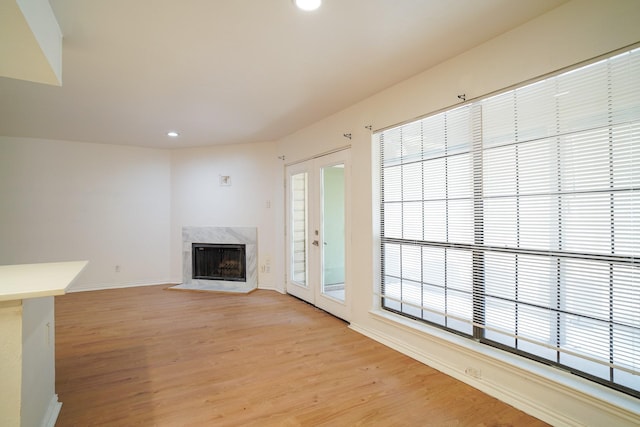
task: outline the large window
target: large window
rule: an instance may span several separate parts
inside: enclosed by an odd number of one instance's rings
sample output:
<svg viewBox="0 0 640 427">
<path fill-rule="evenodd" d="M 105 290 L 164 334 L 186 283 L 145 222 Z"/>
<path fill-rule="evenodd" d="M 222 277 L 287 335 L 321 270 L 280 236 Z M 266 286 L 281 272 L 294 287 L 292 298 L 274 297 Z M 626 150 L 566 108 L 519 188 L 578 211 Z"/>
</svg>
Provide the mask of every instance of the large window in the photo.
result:
<svg viewBox="0 0 640 427">
<path fill-rule="evenodd" d="M 380 147 L 381 284 L 378 290 L 382 308 L 439 326 L 480 341 L 569 370 L 640 397 L 640 48 L 375 134 Z"/>
</svg>

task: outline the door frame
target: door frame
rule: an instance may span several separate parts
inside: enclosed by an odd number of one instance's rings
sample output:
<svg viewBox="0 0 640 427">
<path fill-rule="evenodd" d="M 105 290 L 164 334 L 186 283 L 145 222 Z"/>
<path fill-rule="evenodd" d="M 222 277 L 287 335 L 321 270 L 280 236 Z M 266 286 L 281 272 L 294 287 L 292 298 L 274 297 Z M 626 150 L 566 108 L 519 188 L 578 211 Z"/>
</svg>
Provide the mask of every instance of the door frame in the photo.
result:
<svg viewBox="0 0 640 427">
<path fill-rule="evenodd" d="M 310 158 L 285 165 L 285 292 L 304 300 L 346 321 L 350 321 L 352 289 L 350 268 L 351 238 L 351 175 L 350 146 L 314 156 Z M 339 164 L 344 164 L 344 206 L 345 212 L 344 251 L 345 274 L 344 281 L 345 294 L 344 302 L 323 293 L 322 285 L 323 281 L 323 253 L 320 246 L 312 246 L 313 239 L 323 243 L 322 214 L 322 198 L 323 194 L 322 181 L 322 168 Z M 307 266 L 306 287 L 292 281 L 291 234 L 291 175 L 307 172 L 307 222 L 308 226 L 306 232 L 306 260 Z M 316 228 L 320 234 L 315 236 Z"/>
<path fill-rule="evenodd" d="M 294 296 L 314 304 L 315 300 L 314 292 L 309 283 L 309 255 L 311 250 L 310 246 L 309 235 L 310 212 L 311 208 L 308 196 L 311 183 L 311 164 L 305 161 L 289 165 L 285 165 L 285 284 L 284 288 L 285 292 Z M 292 277 L 293 259 L 292 243 L 289 239 L 292 238 L 292 193 L 291 180 L 292 176 L 302 173 L 307 173 L 305 193 L 305 241 L 304 245 L 305 251 L 305 283 L 295 282 Z"/>
</svg>

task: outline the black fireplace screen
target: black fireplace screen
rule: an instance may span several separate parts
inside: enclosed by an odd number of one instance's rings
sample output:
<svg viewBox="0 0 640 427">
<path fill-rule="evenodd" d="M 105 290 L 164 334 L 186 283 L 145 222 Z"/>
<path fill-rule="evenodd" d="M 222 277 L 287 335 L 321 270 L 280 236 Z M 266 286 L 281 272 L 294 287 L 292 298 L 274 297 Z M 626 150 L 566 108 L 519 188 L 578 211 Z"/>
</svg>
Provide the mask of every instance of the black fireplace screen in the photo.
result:
<svg viewBox="0 0 640 427">
<path fill-rule="evenodd" d="M 193 275 L 193 279 L 221 280 L 228 281 L 246 281 L 246 257 L 244 244 L 220 244 L 198 243 L 192 243 Z"/>
</svg>

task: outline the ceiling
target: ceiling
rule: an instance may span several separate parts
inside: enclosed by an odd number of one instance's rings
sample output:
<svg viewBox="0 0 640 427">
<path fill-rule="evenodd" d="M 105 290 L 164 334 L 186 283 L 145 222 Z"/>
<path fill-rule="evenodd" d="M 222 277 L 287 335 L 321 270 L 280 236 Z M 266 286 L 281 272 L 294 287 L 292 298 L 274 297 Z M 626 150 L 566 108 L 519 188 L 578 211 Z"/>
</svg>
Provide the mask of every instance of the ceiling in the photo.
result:
<svg viewBox="0 0 640 427">
<path fill-rule="evenodd" d="M 517 26 L 565 2 L 559 0 L 326 0 L 317 12 L 298 11 L 289 0 L 49 0 L 64 36 L 61 87 L 0 77 L 0 135 L 167 148 L 268 141 L 277 140 Z M 176 139 L 165 134 L 173 129 L 181 133 Z"/>
</svg>

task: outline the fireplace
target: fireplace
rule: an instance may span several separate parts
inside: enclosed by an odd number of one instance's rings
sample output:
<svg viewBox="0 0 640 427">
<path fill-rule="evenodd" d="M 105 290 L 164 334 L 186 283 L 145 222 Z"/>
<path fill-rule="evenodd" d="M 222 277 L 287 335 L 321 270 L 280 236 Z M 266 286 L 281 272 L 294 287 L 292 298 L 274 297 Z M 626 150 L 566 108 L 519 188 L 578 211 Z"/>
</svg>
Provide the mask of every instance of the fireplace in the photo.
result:
<svg viewBox="0 0 640 427">
<path fill-rule="evenodd" d="M 224 244 L 202 243 L 192 243 L 192 260 L 193 264 L 192 275 L 193 279 L 217 280 L 230 281 L 246 281 L 246 253 L 244 244 Z"/>
<path fill-rule="evenodd" d="M 186 226 L 182 228 L 183 282 L 171 288 L 176 289 L 244 293 L 249 293 L 257 288 L 257 227 L 230 227 Z M 203 257 L 206 262 L 203 267 L 195 258 Z M 240 246 L 244 246 L 244 255 L 240 255 L 238 250 Z M 216 252 L 216 247 L 223 250 L 226 255 L 221 256 L 220 251 Z"/>
</svg>

